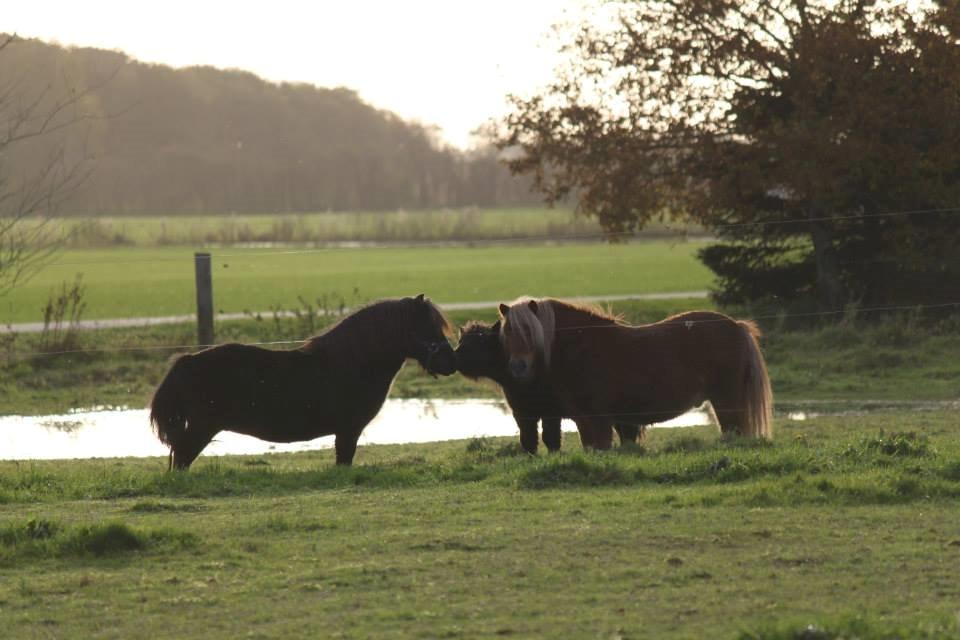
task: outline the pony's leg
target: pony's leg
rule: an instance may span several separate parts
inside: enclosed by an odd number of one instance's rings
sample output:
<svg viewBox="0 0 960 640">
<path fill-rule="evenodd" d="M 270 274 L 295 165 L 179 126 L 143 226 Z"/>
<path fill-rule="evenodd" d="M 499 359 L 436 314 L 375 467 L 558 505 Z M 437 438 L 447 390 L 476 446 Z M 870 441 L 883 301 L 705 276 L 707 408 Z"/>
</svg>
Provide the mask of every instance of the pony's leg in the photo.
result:
<svg viewBox="0 0 960 640">
<path fill-rule="evenodd" d="M 561 418 L 553 416 L 542 418 L 542 439 L 549 452 L 556 452 L 560 450 L 562 438 L 561 431 Z"/>
<path fill-rule="evenodd" d="M 608 423 L 596 425 L 593 440 L 593 448 L 600 450 L 608 450 L 612 448 L 613 440 L 613 429 L 612 425 Z"/>
<path fill-rule="evenodd" d="M 739 395 L 735 389 L 724 389 L 722 393 L 713 393 L 709 399 L 709 407 L 720 428 L 721 434 L 725 435 L 742 433 L 742 424 L 745 417 Z"/>
<path fill-rule="evenodd" d="M 515 416 L 516 421 L 520 432 L 520 442 L 523 449 L 529 454 L 536 455 L 538 446 L 538 441 L 537 420 L 525 417 L 523 418 Z"/>
<path fill-rule="evenodd" d="M 600 418 L 581 418 L 577 420 L 577 425 L 581 440 L 582 445 L 584 449 L 596 449 L 605 450 L 612 448 L 612 435 L 613 431 L 612 426 L 609 420 Z"/>
<path fill-rule="evenodd" d="M 191 423 L 183 434 L 171 449 L 171 469 L 186 470 L 195 460 L 216 434 L 217 430 L 209 428 L 201 423 Z"/>
<path fill-rule="evenodd" d="M 619 438 L 621 448 L 625 445 L 635 444 L 639 441 L 641 426 L 634 424 L 616 423 L 614 426 Z"/>
<path fill-rule="evenodd" d="M 707 398 L 710 407 L 723 435 L 737 434 L 742 435 L 747 435 L 747 420 L 748 386 L 746 382 L 747 370 L 738 370 L 737 375 L 730 375 L 726 376 L 707 392 Z"/>
<path fill-rule="evenodd" d="M 335 436 L 336 465 L 351 465 L 355 454 L 359 437 L 359 432 L 350 431 L 339 433 Z"/>
<path fill-rule="evenodd" d="M 732 409 L 717 409 L 714 405 L 714 414 L 719 425 L 722 435 L 736 434 L 742 434 L 743 411 Z"/>
</svg>

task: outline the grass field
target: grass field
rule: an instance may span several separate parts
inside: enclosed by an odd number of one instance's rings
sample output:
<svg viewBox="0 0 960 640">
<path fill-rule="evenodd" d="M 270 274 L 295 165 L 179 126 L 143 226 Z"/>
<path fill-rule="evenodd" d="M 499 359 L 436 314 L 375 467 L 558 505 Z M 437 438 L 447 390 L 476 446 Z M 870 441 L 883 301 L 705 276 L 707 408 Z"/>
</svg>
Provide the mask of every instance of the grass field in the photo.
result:
<svg viewBox="0 0 960 640">
<path fill-rule="evenodd" d="M 354 469 L 335 468 L 330 452 L 202 459 L 189 473 L 166 474 L 161 459 L 0 463 L 0 612 L 6 636 L 20 638 L 241 637 L 422 638 L 939 638 L 960 638 L 958 565 L 960 556 L 960 423 L 948 411 L 835 416 L 782 425 L 773 445 L 721 440 L 709 428 L 654 430 L 644 448 L 588 456 L 568 437 L 561 455 L 520 456 L 512 439 L 362 448 Z"/>
<path fill-rule="evenodd" d="M 214 301 L 217 310 L 228 312 L 298 306 L 298 295 L 312 304 L 325 295 L 332 307 L 342 298 L 350 305 L 366 300 L 424 293 L 439 302 L 508 300 L 522 294 L 563 296 L 701 290 L 709 285 L 710 273 L 694 256 L 701 242 L 652 241 L 613 245 L 594 243 L 556 246 L 518 245 L 302 250 L 212 249 Z M 0 323 L 41 322 L 41 309 L 64 282 L 71 283 L 79 273 L 86 288 L 84 318 L 137 317 L 195 313 L 195 299 L 193 251 L 183 248 L 117 248 L 64 251 L 41 273 L 0 300 Z"/>
<path fill-rule="evenodd" d="M 484 209 L 468 208 L 413 211 L 327 212 L 291 214 L 100 216 L 92 218 L 61 218 L 54 221 L 75 248 L 126 246 L 162 246 L 181 245 L 200 246 L 266 242 L 295 243 L 380 242 L 475 241 L 508 238 L 598 236 L 603 232 L 595 220 L 576 215 L 568 208 L 549 209 L 540 207 Z M 669 225 L 655 221 L 644 227 L 643 235 L 649 237 L 675 235 L 686 227 L 676 223 Z M 690 227 L 690 231 L 699 232 L 700 228 Z"/>
<path fill-rule="evenodd" d="M 778 410 L 772 444 L 719 439 L 713 428 L 654 430 L 641 448 L 585 455 L 570 435 L 560 455 L 521 456 L 515 438 L 359 448 L 354 468 L 336 468 L 330 451 L 243 457 L 202 457 L 189 473 L 165 473 L 166 459 L 0 462 L 0 635 L 19 638 L 239 637 L 424 638 L 581 638 L 960 639 L 960 428 L 955 404 L 960 395 L 960 317 L 924 318 L 913 313 L 795 325 L 763 317 L 765 351 Z M 710 276 L 693 257 L 697 243 L 646 242 L 623 245 L 441 247 L 283 252 L 230 249 L 214 252 L 215 306 L 223 311 L 297 307 L 339 294 L 347 303 L 424 291 L 439 301 L 506 300 L 522 293 L 564 295 L 705 289 Z M 194 326 L 174 326 L 82 332 L 54 345 L 40 335 L 0 336 L 0 414 L 56 412 L 95 404 L 143 406 L 167 368 L 172 346 L 194 344 Z M 87 318 L 191 313 L 193 306 L 192 252 L 178 248 L 67 251 L 40 277 L 0 302 L 0 322 L 36 321 L 53 288 L 83 272 Z M 314 317 L 282 318 L 271 315 L 217 324 L 218 341 L 300 340 L 323 329 Z M 408 364 L 396 381 L 391 397 L 469 397 L 497 395 L 497 389 L 456 376 L 435 380 Z M 706 299 L 613 304 L 631 322 L 649 322 L 684 309 L 710 307 Z M 493 309 L 449 314 L 455 323 L 493 318 Z M 785 419 L 791 409 L 811 413 L 803 423 Z M 42 355 L 68 347 L 77 353 Z"/>
</svg>

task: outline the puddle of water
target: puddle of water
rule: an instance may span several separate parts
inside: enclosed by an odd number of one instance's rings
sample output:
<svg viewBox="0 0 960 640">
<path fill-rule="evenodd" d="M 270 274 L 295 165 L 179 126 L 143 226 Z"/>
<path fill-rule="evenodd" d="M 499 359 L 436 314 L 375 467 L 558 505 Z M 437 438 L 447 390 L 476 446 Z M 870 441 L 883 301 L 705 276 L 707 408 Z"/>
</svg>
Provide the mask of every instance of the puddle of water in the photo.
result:
<svg viewBox="0 0 960 640">
<path fill-rule="evenodd" d="M 149 424 L 147 409 L 121 410 L 97 408 L 87 411 L 73 411 L 66 415 L 25 417 L 21 416 L 0 417 L 0 459 L 9 460 L 167 456 L 168 450 L 155 436 Z M 419 443 L 487 436 L 518 436 L 518 429 L 505 403 L 497 400 L 388 400 L 376 418 L 366 427 L 359 440 L 359 445 Z M 297 443 L 272 443 L 230 432 L 223 432 L 204 450 L 203 455 L 256 455 L 274 452 L 292 452 L 333 448 L 334 436 L 328 436 Z M 710 424 L 710 419 L 706 411 L 698 409 L 652 427 L 677 427 Z M 575 424 L 565 419 L 562 424 L 563 431 L 575 431 Z"/>
</svg>

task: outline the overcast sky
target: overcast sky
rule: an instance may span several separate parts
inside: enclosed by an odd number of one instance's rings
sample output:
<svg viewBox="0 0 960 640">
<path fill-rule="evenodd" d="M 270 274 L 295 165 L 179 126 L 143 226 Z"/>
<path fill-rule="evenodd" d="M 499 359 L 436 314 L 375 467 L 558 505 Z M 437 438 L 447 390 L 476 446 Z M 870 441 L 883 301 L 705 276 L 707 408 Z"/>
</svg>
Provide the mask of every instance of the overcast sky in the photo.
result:
<svg viewBox="0 0 960 640">
<path fill-rule="evenodd" d="M 490 117 L 503 111 L 505 94 L 526 92 L 547 81 L 557 59 L 555 42 L 550 36 L 551 24 L 577 20 L 583 0 L 333 0 L 293 1 L 143 0 L 30 1 L 4 4 L 0 30 L 63 44 L 122 50 L 138 60 L 181 66 L 201 64 L 249 70 L 271 81 L 303 81 L 321 86 L 345 86 L 355 89 L 369 103 L 423 123 L 439 125 L 443 139 L 459 147 L 470 145 L 470 131 Z"/>
</svg>

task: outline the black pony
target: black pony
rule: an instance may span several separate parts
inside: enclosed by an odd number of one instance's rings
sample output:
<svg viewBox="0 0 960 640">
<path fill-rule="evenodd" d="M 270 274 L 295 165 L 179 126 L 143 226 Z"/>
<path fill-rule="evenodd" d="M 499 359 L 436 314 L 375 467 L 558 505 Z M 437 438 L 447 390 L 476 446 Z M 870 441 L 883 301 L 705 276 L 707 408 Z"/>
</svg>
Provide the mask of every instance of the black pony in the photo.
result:
<svg viewBox="0 0 960 640">
<path fill-rule="evenodd" d="M 446 337 L 452 333 L 450 325 L 438 308 L 421 294 L 417 297 L 381 301 L 359 309 L 319 336 L 313 337 L 297 349 L 277 351 L 243 344 L 223 344 L 196 353 L 178 356 L 152 398 L 150 419 L 160 440 L 170 448 L 170 468 L 186 469 L 219 431 L 227 430 L 274 442 L 295 442 L 335 433 L 336 464 L 351 465 L 361 431 L 378 414 L 395 377 L 407 358 L 413 358 L 431 374 L 451 375 L 456 369 L 455 355 Z"/>
<path fill-rule="evenodd" d="M 455 351 L 458 370 L 470 379 L 488 378 L 500 385 L 519 428 L 521 445 L 527 453 L 535 454 L 538 447 L 537 425 L 541 422 L 543 443 L 551 453 L 561 448 L 561 424 L 562 412 L 560 404 L 548 382 L 541 377 L 529 382 L 518 382 L 511 374 L 500 336 L 500 321 L 491 325 L 473 321 L 461 329 L 460 343 Z M 636 425 L 618 423 L 614 426 L 622 443 L 636 443 L 641 436 L 641 428 Z M 589 443 L 593 438 L 584 438 L 581 433 L 582 442 Z"/>
</svg>

